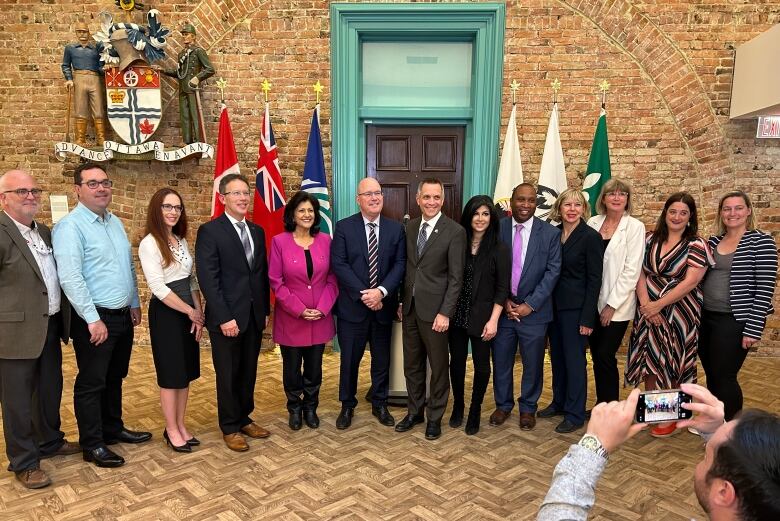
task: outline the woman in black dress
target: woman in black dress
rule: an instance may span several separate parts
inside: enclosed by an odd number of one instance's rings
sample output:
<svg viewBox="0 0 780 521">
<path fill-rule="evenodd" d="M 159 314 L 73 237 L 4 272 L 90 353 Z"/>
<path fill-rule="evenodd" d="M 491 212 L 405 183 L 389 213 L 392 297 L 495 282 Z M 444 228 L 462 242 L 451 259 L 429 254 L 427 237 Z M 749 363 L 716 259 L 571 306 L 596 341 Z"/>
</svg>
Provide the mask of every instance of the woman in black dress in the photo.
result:
<svg viewBox="0 0 780 521">
<path fill-rule="evenodd" d="M 496 334 L 498 322 L 504 303 L 508 296 L 511 265 L 509 248 L 499 239 L 499 214 L 491 198 L 485 195 L 479 195 L 471 198 L 466 204 L 462 213 L 461 224 L 466 230 L 468 246 L 464 266 L 463 284 L 451 322 L 449 331 L 450 363 L 450 376 L 453 395 L 453 408 L 449 423 L 454 429 L 462 424 L 464 409 L 464 395 L 466 363 L 469 341 L 471 342 L 474 371 L 471 402 L 465 429 L 466 434 L 473 435 L 479 431 L 481 406 L 491 372 L 490 361 L 491 343 Z"/>
<path fill-rule="evenodd" d="M 169 187 L 157 191 L 151 198 L 147 214 L 146 235 L 139 245 L 139 256 L 143 272 L 152 294 L 149 304 L 149 330 L 158 384 L 160 388 L 161 405 L 166 424 L 163 437 L 174 450 L 180 452 L 191 452 L 191 446 L 201 443 L 186 429 L 184 421 L 190 382 L 200 377 L 198 343 L 201 337 L 204 320 L 199 289 L 193 274 L 193 260 L 186 241 L 187 219 L 183 201 L 178 193 Z"/>
</svg>

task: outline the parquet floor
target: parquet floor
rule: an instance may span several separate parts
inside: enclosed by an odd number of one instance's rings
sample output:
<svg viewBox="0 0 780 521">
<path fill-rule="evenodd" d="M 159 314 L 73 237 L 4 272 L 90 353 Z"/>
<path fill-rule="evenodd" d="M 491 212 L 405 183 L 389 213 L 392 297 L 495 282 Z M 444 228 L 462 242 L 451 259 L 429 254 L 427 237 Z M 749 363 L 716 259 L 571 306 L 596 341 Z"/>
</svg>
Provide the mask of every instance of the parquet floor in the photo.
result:
<svg viewBox="0 0 780 521">
<path fill-rule="evenodd" d="M 519 431 L 516 412 L 503 427 L 487 426 L 487 417 L 492 411 L 492 399 L 483 412 L 483 429 L 473 438 L 445 426 L 441 440 L 426 442 L 421 425 L 410 433 L 399 434 L 375 421 L 366 402 L 360 404 L 351 430 L 339 431 L 334 427 L 338 410 L 338 354 L 325 355 L 320 429 L 293 432 L 287 429 L 281 380 L 281 360 L 272 350 L 262 353 L 256 398 L 256 420 L 273 431 L 267 440 L 250 440 L 251 451 L 239 455 L 224 448 L 216 422 L 213 370 L 208 349 L 202 352 L 202 375 L 192 389 L 188 418 L 191 429 L 204 443 L 191 454 L 176 454 L 162 444 L 162 423 L 151 353 L 147 347 L 136 347 L 125 387 L 125 423 L 130 427 L 153 431 L 155 439 L 140 446 L 116 445 L 128 463 L 120 469 L 101 469 L 83 462 L 80 455 L 45 460 L 41 465 L 53 477 L 54 485 L 36 492 L 22 488 L 7 471 L 0 476 L 0 520 L 139 520 L 356 519 L 423 520 L 533 519 L 548 486 L 553 466 L 583 431 L 564 436 L 553 433 L 554 420 L 540 420 L 535 431 L 528 433 Z M 675 520 L 704 519 L 693 492 L 691 475 L 703 452 L 699 438 L 682 431 L 670 439 L 656 440 L 643 432 L 613 456 L 598 488 L 598 499 L 590 519 L 613 520 Z M 780 360 L 749 358 L 742 372 L 747 405 L 780 411 Z M 71 349 L 65 348 L 63 427 L 70 440 L 77 440 L 71 393 L 76 364 Z M 364 368 L 359 392 L 364 395 L 369 379 Z M 550 397 L 547 389 L 540 402 L 546 406 Z M 0 444 L 3 464 L 7 465 L 4 444 Z M 393 409 L 397 421 L 404 411 Z M 545 374 L 549 390 L 549 365 Z"/>
</svg>

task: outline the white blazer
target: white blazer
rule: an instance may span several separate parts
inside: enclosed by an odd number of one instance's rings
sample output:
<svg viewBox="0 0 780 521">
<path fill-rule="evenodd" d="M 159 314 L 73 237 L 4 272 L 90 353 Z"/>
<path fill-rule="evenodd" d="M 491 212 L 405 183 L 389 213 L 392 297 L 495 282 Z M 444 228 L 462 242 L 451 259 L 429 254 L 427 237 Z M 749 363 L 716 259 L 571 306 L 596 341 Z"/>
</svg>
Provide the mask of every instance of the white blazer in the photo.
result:
<svg viewBox="0 0 780 521">
<path fill-rule="evenodd" d="M 615 309 L 612 321 L 628 321 L 634 318 L 636 306 L 636 286 L 641 272 L 645 248 L 645 227 L 643 223 L 627 214 L 624 214 L 605 251 L 602 281 L 597 308 L 600 313 L 607 304 Z M 603 215 L 596 215 L 589 219 L 587 224 L 598 231 L 607 217 Z"/>
</svg>

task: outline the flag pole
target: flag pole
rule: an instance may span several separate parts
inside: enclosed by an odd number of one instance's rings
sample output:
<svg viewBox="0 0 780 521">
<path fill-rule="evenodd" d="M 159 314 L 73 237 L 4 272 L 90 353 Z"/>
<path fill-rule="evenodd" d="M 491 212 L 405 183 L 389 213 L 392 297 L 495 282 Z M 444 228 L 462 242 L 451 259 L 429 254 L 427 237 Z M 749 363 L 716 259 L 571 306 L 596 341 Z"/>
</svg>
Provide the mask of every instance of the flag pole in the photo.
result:
<svg viewBox="0 0 780 521">
<path fill-rule="evenodd" d="M 216 85 L 220 92 L 221 104 L 225 104 L 224 91 L 228 83 L 225 79 L 221 77 L 216 81 Z"/>
<path fill-rule="evenodd" d="M 556 78 L 551 83 L 551 87 L 553 91 L 553 105 L 557 104 L 558 100 L 558 92 L 561 88 L 561 84 L 560 80 Z"/>
<path fill-rule="evenodd" d="M 269 82 L 267 78 L 266 77 L 261 84 L 261 88 L 264 94 L 264 98 L 266 105 L 268 102 L 268 94 L 271 89 L 272 85 L 273 84 Z"/>
<path fill-rule="evenodd" d="M 606 80 L 604 80 L 599 84 L 599 88 L 602 94 L 602 98 L 601 105 L 602 110 L 605 110 L 606 100 L 607 93 L 610 87 L 610 83 Z"/>
</svg>

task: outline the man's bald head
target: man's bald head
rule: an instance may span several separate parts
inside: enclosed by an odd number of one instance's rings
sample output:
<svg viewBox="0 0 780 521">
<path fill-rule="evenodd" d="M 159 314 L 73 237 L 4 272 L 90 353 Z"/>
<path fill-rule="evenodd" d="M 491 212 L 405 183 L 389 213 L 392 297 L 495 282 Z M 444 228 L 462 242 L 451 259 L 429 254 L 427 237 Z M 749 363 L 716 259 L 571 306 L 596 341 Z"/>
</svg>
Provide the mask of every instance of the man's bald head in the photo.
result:
<svg viewBox="0 0 780 521">
<path fill-rule="evenodd" d="M 15 193 L 16 190 L 23 189 L 30 190 L 39 188 L 33 177 L 27 172 L 20 170 L 11 170 L 0 176 L 0 205 L 5 213 L 18 222 L 30 226 L 40 207 L 40 196 L 36 197 L 29 193 L 22 197 Z"/>
<path fill-rule="evenodd" d="M 367 177 L 361 180 L 358 185 L 357 194 L 356 198 L 361 212 L 366 218 L 372 221 L 376 219 L 381 213 L 383 206 L 383 198 L 381 185 L 376 179 Z"/>
</svg>

